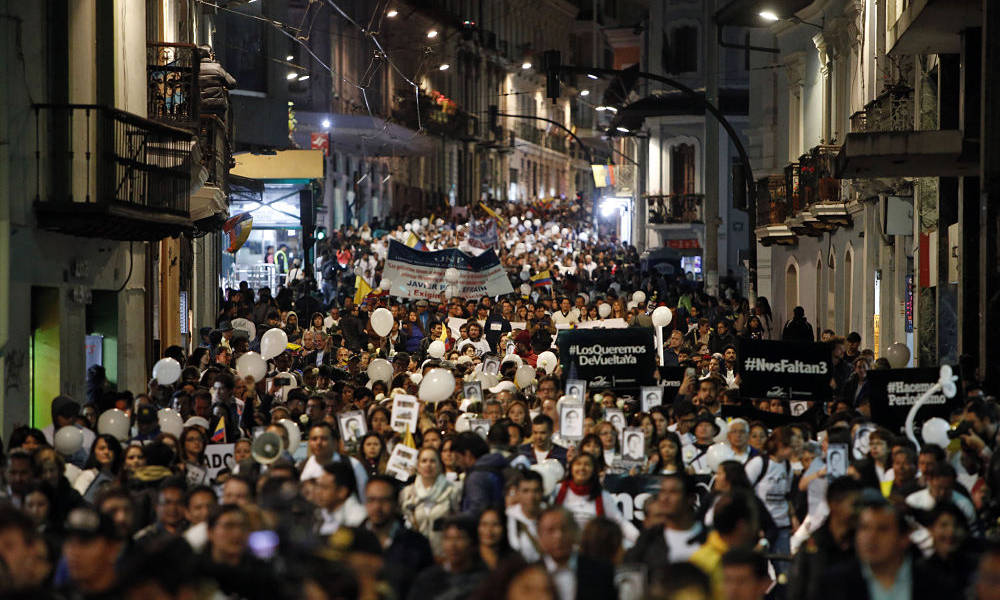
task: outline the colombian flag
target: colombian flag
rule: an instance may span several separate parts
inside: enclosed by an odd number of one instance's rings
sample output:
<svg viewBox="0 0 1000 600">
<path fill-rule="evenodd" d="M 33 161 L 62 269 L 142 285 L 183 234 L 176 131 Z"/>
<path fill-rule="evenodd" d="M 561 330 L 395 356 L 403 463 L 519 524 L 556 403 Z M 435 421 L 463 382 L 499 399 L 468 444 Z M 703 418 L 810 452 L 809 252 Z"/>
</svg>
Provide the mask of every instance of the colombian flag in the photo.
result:
<svg viewBox="0 0 1000 600">
<path fill-rule="evenodd" d="M 226 251 L 233 254 L 245 243 L 252 229 L 252 217 L 249 212 L 244 212 L 236 215 L 227 220 L 223 226 L 223 231 L 228 237 L 230 243 Z"/>
<path fill-rule="evenodd" d="M 372 291 L 372 287 L 360 275 L 356 275 L 356 282 L 355 284 L 356 290 L 354 298 L 354 303 L 359 306 Z"/>
<path fill-rule="evenodd" d="M 546 269 L 532 276 L 531 276 L 530 280 L 533 287 L 538 287 L 551 286 L 553 282 L 551 276 L 550 271 Z"/>
<path fill-rule="evenodd" d="M 492 217 L 503 223 L 505 222 L 505 219 L 487 206 L 484 202 L 480 202 L 480 207 Z"/>
<path fill-rule="evenodd" d="M 213 433 L 211 438 L 211 442 L 216 443 L 226 443 L 225 420 L 224 415 L 220 415 L 220 418 Z"/>
</svg>

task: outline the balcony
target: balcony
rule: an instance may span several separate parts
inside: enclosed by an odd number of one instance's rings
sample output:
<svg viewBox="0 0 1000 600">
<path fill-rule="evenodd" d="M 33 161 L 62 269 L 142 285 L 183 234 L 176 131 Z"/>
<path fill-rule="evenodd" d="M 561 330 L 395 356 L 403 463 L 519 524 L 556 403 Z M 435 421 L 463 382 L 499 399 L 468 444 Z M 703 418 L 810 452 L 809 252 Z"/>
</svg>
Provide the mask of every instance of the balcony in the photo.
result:
<svg viewBox="0 0 1000 600">
<path fill-rule="evenodd" d="M 550 133 L 545 136 L 544 146 L 549 149 L 565 154 L 568 152 L 567 138 L 565 137 Z"/>
<path fill-rule="evenodd" d="M 169 125 L 192 129 L 198 128 L 200 115 L 199 67 L 200 63 L 197 52 L 197 47 L 191 44 L 181 44 L 158 42 L 148 42 L 147 47 L 147 110 L 148 118 Z"/>
<path fill-rule="evenodd" d="M 913 90 L 905 86 L 895 86 L 889 88 L 851 117 L 852 132 L 848 134 L 836 160 L 835 177 L 843 179 L 890 179 L 905 177 L 930 177 L 975 175 L 978 169 L 978 148 L 958 130 L 914 130 L 914 113 Z M 870 189 L 873 193 L 883 188 L 890 190 L 893 185 L 890 180 Z"/>
<path fill-rule="evenodd" d="M 119 240 L 153 241 L 192 230 L 189 212 L 192 183 L 192 161 L 197 161 L 196 146 L 192 133 L 115 109 L 93 105 L 36 105 L 34 109 L 35 123 L 35 213 L 40 228 L 83 237 Z"/>
<path fill-rule="evenodd" d="M 704 224 L 703 209 L 704 196 L 700 194 L 672 194 L 670 195 L 655 195 L 647 196 L 649 220 L 649 225 Z"/>
<path fill-rule="evenodd" d="M 787 177 L 783 175 L 774 175 L 758 180 L 758 191 L 756 233 L 759 242 L 766 247 L 774 244 L 787 245 L 792 245 L 796 243 L 797 239 L 796 235 L 786 223 L 786 219 L 789 215 L 790 203 L 787 192 Z"/>
<path fill-rule="evenodd" d="M 231 134 L 227 126 L 217 115 L 201 115 L 198 136 L 201 162 L 197 177 L 201 185 L 191 196 L 190 217 L 202 231 L 218 229 L 228 216 L 228 199 L 229 192 L 228 177 L 229 171 L 235 164 L 232 155 L 230 138 Z"/>
<path fill-rule="evenodd" d="M 961 34 L 966 30 L 982 26 L 982 12 L 983 2 L 979 0 L 892 0 L 886 4 L 886 47 L 890 55 L 957 54 L 961 52 Z"/>
<path fill-rule="evenodd" d="M 412 130 L 423 129 L 432 134 L 464 141 L 477 141 L 479 137 L 479 122 L 478 118 L 460 109 L 456 102 L 433 90 L 430 94 L 419 93 L 419 111 L 418 108 L 418 99 L 408 94 L 397 98 L 396 105 L 392 112 L 393 119 Z"/>
<path fill-rule="evenodd" d="M 538 145 L 542 145 L 543 131 L 535 126 L 527 120 L 522 119 L 517 122 L 515 131 L 516 131 L 518 137 L 525 141 Z"/>
</svg>

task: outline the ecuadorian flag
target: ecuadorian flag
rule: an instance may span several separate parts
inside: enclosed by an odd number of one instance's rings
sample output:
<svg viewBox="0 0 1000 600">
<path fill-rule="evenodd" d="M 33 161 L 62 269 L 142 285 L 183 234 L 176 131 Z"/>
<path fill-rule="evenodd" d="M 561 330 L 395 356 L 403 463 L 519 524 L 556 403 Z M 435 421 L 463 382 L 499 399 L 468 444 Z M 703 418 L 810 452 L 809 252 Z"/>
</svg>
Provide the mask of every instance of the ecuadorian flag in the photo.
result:
<svg viewBox="0 0 1000 600">
<path fill-rule="evenodd" d="M 226 443 L 225 420 L 224 415 L 220 415 L 220 418 L 213 433 L 211 438 L 211 442 L 216 443 Z"/>
<path fill-rule="evenodd" d="M 546 269 L 532 276 L 531 276 L 530 280 L 533 286 L 534 287 L 538 287 L 551 286 L 553 282 L 551 276 L 550 271 Z"/>
<path fill-rule="evenodd" d="M 359 275 L 356 275 L 356 279 L 355 286 L 356 290 L 354 298 L 354 303 L 359 306 L 372 291 L 372 287 L 364 278 Z"/>
</svg>

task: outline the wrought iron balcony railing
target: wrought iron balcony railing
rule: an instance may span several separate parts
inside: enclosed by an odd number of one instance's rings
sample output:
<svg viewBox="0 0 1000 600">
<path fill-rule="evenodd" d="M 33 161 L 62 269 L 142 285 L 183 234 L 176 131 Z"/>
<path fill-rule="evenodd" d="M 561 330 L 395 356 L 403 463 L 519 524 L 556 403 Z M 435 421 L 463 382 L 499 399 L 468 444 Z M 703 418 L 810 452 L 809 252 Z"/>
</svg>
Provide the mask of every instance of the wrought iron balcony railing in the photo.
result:
<svg viewBox="0 0 1000 600">
<path fill-rule="evenodd" d="M 208 177 L 205 183 L 219 188 L 228 194 L 227 174 L 234 164 L 231 151 L 230 133 L 224 122 L 218 116 L 205 114 L 200 117 L 200 127 L 198 139 L 200 148 L 202 164 L 208 172 Z"/>
<path fill-rule="evenodd" d="M 787 176 L 774 175 L 758 180 L 757 225 L 762 226 L 783 224 L 789 213 L 789 201 L 786 191 Z"/>
<path fill-rule="evenodd" d="M 910 131 L 914 130 L 914 110 L 913 89 L 905 86 L 895 86 L 887 89 L 871 102 L 867 104 L 863 110 L 858 111 L 851 116 L 851 133 L 870 133 L 879 132 Z"/>
<path fill-rule="evenodd" d="M 191 44 L 156 42 L 148 42 L 147 47 L 147 113 L 150 119 L 176 126 L 195 129 L 199 126 L 200 107 L 199 68 L 200 64 L 197 47 Z"/>
<path fill-rule="evenodd" d="M 650 224 L 670 224 L 693 223 L 703 223 L 703 208 L 704 194 L 673 194 L 671 195 L 653 195 L 647 197 Z"/>
<path fill-rule="evenodd" d="M 191 177 L 191 157 L 195 142 L 192 133 L 119 110 L 95 105 L 35 105 L 35 142 L 36 212 L 42 227 L 82 236 L 126 240 L 150 240 L 178 234 L 189 228 Z"/>
</svg>

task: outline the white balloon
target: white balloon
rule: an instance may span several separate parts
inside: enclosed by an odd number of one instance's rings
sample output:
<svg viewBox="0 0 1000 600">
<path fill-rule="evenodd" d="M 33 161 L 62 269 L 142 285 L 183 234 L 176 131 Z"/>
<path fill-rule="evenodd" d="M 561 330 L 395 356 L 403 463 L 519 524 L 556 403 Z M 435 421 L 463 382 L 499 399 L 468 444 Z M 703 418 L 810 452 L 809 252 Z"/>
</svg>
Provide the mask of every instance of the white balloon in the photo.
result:
<svg viewBox="0 0 1000 600">
<path fill-rule="evenodd" d="M 516 226 L 519 221 L 519 219 L 517 216 L 513 216 L 510 218 L 510 222 L 511 224 Z"/>
<path fill-rule="evenodd" d="M 249 339 L 252 340 L 256 338 L 256 326 L 250 320 L 243 318 L 232 319 L 231 324 L 234 330 L 242 330 L 248 333 Z"/>
<path fill-rule="evenodd" d="M 420 221 L 421 225 L 423 226 L 427 226 L 429 223 L 429 218 L 427 217 L 423 217 Z"/>
<path fill-rule="evenodd" d="M 443 357 L 446 351 L 446 347 L 443 341 L 439 340 L 434 340 L 428 347 L 427 353 L 431 358 L 439 359 Z"/>
<path fill-rule="evenodd" d="M 392 314 L 388 309 L 381 307 L 372 312 L 370 319 L 372 328 L 378 336 L 385 337 L 391 332 L 394 322 Z"/>
<path fill-rule="evenodd" d="M 366 372 L 370 380 L 375 381 L 382 381 L 389 385 L 394 371 L 392 365 L 388 360 L 381 358 L 376 358 L 370 362 Z"/>
<path fill-rule="evenodd" d="M 404 230 L 408 232 L 411 231 L 412 227 L 413 226 L 409 223 L 406 223 L 404 226 Z"/>
<path fill-rule="evenodd" d="M 244 354 L 239 357 L 236 362 L 236 368 L 238 375 L 244 378 L 248 376 L 252 377 L 256 381 L 261 381 L 265 379 L 267 366 L 266 362 L 260 354 L 251 351 Z"/>
<path fill-rule="evenodd" d="M 886 350 L 886 357 L 889 362 L 891 367 L 896 369 L 905 368 L 909 362 L 910 356 L 909 348 L 903 343 L 898 342 L 889 346 Z"/>
<path fill-rule="evenodd" d="M 519 288 L 521 294 L 526 296 L 530 295 L 531 291 L 531 286 L 526 283 L 522 283 Z M 526 274 L 522 273 L 523 276 L 526 277 Z"/>
<path fill-rule="evenodd" d="M 939 417 L 934 417 L 924 422 L 921 432 L 923 438 L 924 444 L 934 444 L 944 448 L 948 446 L 950 441 L 947 434 L 950 429 L 948 422 L 944 419 Z"/>
<path fill-rule="evenodd" d="M 455 390 L 455 379 L 450 370 L 442 368 L 433 368 L 421 380 L 418 392 L 418 397 L 422 400 L 430 402 L 439 402 L 447 399 L 451 397 Z"/>
<path fill-rule="evenodd" d="M 478 373 L 478 379 L 482 384 L 483 387 L 488 389 L 496 386 L 499 382 L 499 377 L 493 374 L 482 372 Z"/>
<path fill-rule="evenodd" d="M 289 439 L 289 446 L 287 450 L 289 454 L 293 454 L 301 442 L 301 431 L 298 425 L 293 421 L 289 419 L 282 419 L 277 422 L 286 429 Z"/>
<path fill-rule="evenodd" d="M 533 384 L 535 381 L 536 370 L 529 365 L 525 364 L 520 366 L 519 366 L 515 373 L 514 381 L 519 388 L 523 389 Z"/>
<path fill-rule="evenodd" d="M 181 372 L 181 366 L 178 361 L 173 358 L 168 357 L 161 359 L 155 363 L 152 372 L 153 376 L 160 385 L 170 385 L 174 383 L 180 378 Z"/>
<path fill-rule="evenodd" d="M 632 297 L 632 301 L 638 304 L 643 303 L 646 299 L 646 295 L 642 290 L 638 290 L 633 293 Z"/>
<path fill-rule="evenodd" d="M 261 351 L 260 356 L 265 360 L 269 360 L 284 352 L 287 347 L 288 341 L 287 334 L 281 329 L 276 327 L 268 330 L 262 335 L 260 346 Z"/>
<path fill-rule="evenodd" d="M 55 433 L 53 437 L 54 446 L 57 451 L 64 456 L 70 456 L 77 452 L 83 445 L 83 435 L 82 430 L 73 425 L 67 425 L 58 429 Z"/>
<path fill-rule="evenodd" d="M 612 312 L 612 308 L 610 304 L 606 303 L 602 303 L 598 308 L 598 313 L 601 318 L 607 318 Z"/>
<path fill-rule="evenodd" d="M 389 291 L 391 288 L 392 284 L 391 280 L 382 278 L 380 285 L 380 289 L 384 290 L 385 291 Z"/>
<path fill-rule="evenodd" d="M 530 467 L 534 471 L 538 472 L 541 476 L 543 480 L 543 494 L 547 496 L 551 495 L 555 490 L 558 483 L 565 476 L 565 469 L 557 459 L 550 458 Z"/>
<path fill-rule="evenodd" d="M 661 327 L 667 326 L 672 320 L 672 313 L 668 307 L 660 306 L 653 311 L 651 316 L 654 326 Z"/>
<path fill-rule="evenodd" d="M 706 461 L 708 466 L 714 474 L 714 473 L 722 462 L 729 459 L 733 456 L 732 450 L 728 444 L 722 443 L 716 443 L 709 447 L 706 453 Z"/>
<path fill-rule="evenodd" d="M 183 431 L 184 425 L 181 415 L 176 411 L 170 408 L 164 408 L 159 410 L 157 414 L 158 422 L 161 431 L 171 434 L 179 438 Z"/>
<path fill-rule="evenodd" d="M 445 272 L 445 281 L 452 284 L 456 283 L 460 280 L 461 276 L 461 272 L 457 268 L 453 267 L 448 267 Z"/>
<path fill-rule="evenodd" d="M 113 408 L 106 411 L 101 414 L 98 420 L 98 433 L 110 435 L 120 441 L 124 441 L 128 439 L 130 425 L 128 416 L 124 412 L 117 408 Z"/>
<path fill-rule="evenodd" d="M 536 217 L 533 221 L 533 223 L 534 227 L 538 228 L 541 227 L 541 220 L 537 218 Z"/>
<path fill-rule="evenodd" d="M 554 371 L 558 364 L 558 360 L 556 356 L 553 352 L 547 350 L 538 355 L 536 362 L 538 368 L 544 370 L 546 374 L 550 374 Z"/>
</svg>

